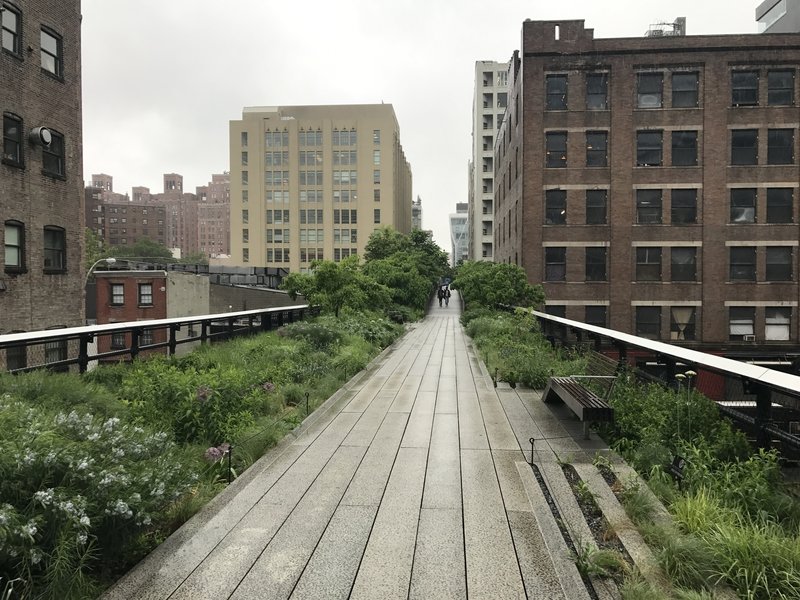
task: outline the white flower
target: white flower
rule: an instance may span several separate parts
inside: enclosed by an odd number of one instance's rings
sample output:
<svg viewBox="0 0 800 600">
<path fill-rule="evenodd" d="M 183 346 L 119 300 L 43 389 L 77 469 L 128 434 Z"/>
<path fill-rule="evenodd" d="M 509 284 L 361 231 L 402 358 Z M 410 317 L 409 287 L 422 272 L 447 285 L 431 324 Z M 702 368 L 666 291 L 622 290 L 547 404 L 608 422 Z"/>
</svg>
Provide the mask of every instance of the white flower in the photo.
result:
<svg viewBox="0 0 800 600">
<path fill-rule="evenodd" d="M 31 538 L 37 533 L 38 529 L 36 525 L 33 521 L 29 521 L 28 523 L 20 528 L 21 533 L 26 536 Z"/>
<path fill-rule="evenodd" d="M 125 456 L 125 451 L 121 448 L 112 448 L 112 453 L 115 458 L 121 458 Z"/>
<path fill-rule="evenodd" d="M 38 564 L 41 560 L 42 559 L 42 555 L 41 551 L 35 548 L 33 548 L 30 552 L 30 559 L 32 564 L 34 565 Z"/>
<path fill-rule="evenodd" d="M 90 518 L 85 515 L 80 518 L 80 524 L 85 527 L 89 527 L 91 523 L 90 522 Z"/>
<path fill-rule="evenodd" d="M 130 498 L 130 502 L 134 503 L 138 503 L 141 502 L 141 495 L 138 493 L 133 493 Z"/>
<path fill-rule="evenodd" d="M 85 545 L 87 541 L 88 537 L 86 533 L 85 532 L 81 532 L 77 534 L 76 539 L 79 545 Z"/>
<path fill-rule="evenodd" d="M 92 442 L 96 441 L 100 438 L 100 434 L 96 432 L 94 432 L 87 436 L 87 440 Z"/>
<path fill-rule="evenodd" d="M 112 417 L 107 420 L 103 425 L 103 430 L 111 432 L 120 421 L 120 419 L 116 417 Z"/>
<path fill-rule="evenodd" d="M 129 507 L 127 503 L 120 499 L 118 499 L 114 507 L 114 514 L 126 515 L 129 511 Z"/>
<path fill-rule="evenodd" d="M 37 491 L 34 495 L 34 499 L 38 501 L 44 505 L 48 505 L 53 501 L 54 495 L 54 491 L 51 487 L 47 489 L 42 491 Z"/>
</svg>

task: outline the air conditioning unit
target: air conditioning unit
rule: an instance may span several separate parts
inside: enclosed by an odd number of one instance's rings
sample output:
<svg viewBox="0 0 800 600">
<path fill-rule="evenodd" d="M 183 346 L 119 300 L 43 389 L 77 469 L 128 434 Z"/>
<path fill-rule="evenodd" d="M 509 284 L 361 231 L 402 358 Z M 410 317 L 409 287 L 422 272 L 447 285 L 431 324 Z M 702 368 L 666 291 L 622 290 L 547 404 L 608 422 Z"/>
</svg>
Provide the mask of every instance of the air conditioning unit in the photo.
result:
<svg viewBox="0 0 800 600">
<path fill-rule="evenodd" d="M 755 342 L 756 340 L 756 336 L 751 334 L 752 335 L 743 335 L 743 341 L 750 342 Z"/>
</svg>

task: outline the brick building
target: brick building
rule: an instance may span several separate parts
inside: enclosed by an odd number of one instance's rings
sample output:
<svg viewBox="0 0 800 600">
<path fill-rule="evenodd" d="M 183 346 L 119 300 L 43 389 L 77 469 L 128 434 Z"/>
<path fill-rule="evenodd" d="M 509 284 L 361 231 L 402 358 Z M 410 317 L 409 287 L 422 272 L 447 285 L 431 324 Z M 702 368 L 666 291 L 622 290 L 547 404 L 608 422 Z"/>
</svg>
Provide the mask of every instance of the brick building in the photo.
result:
<svg viewBox="0 0 800 600">
<path fill-rule="evenodd" d="M 3 0 L 0 4 L 1 39 L 0 44 L 0 108 L 3 118 L 3 148 L 0 163 L 0 213 L 4 222 L 2 231 L 4 250 L 0 255 L 0 332 L 83 325 L 83 276 L 82 253 L 84 220 L 83 197 L 81 91 L 80 0 L 32 0 L 17 2 Z M 47 347 L 48 358 L 57 359 L 62 351 L 58 347 Z M 24 364 L 24 357 L 17 357 L 15 367 Z"/>
<path fill-rule="evenodd" d="M 583 21 L 525 21 L 522 31 L 522 50 L 513 55 L 509 70 L 509 104 L 495 150 L 495 260 L 522 265 L 533 283 L 544 283 L 548 312 L 656 339 L 729 352 L 784 352 L 798 343 L 798 134 L 797 76 L 800 65 L 800 34 L 700 36 L 663 35 L 638 39 L 595 39 Z"/>
<path fill-rule="evenodd" d="M 147 239 L 166 246 L 166 208 L 146 202 L 130 202 L 126 200 L 105 200 L 107 191 L 96 187 L 86 187 L 85 192 L 85 217 L 86 227 L 92 230 L 107 247 L 119 247 L 132 246 L 142 239 Z"/>
</svg>

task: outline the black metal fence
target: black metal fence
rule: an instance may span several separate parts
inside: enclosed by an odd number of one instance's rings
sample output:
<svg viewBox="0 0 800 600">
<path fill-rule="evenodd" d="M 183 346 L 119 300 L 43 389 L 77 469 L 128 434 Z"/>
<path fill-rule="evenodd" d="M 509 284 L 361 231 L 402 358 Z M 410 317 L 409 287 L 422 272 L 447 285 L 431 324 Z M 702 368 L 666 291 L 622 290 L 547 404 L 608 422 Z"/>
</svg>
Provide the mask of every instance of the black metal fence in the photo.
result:
<svg viewBox="0 0 800 600">
<path fill-rule="evenodd" d="M 800 461 L 800 377 L 790 372 L 794 365 L 790 360 L 738 360 L 636 336 L 532 310 L 539 321 L 544 335 L 555 345 L 593 345 L 595 349 L 625 362 L 644 378 L 655 380 L 675 389 L 694 388 L 716 402 L 721 412 L 752 437 L 759 447 L 778 447 L 785 457 Z"/>
<path fill-rule="evenodd" d="M 141 355 L 158 352 L 174 355 L 183 347 L 187 351 L 197 345 L 270 330 L 318 313 L 318 307 L 300 305 L 189 317 L 127 322 L 0 335 L 0 369 L 13 372 L 23 372 L 44 368 L 56 371 L 74 370 L 83 373 L 97 362 L 131 360 Z"/>
</svg>

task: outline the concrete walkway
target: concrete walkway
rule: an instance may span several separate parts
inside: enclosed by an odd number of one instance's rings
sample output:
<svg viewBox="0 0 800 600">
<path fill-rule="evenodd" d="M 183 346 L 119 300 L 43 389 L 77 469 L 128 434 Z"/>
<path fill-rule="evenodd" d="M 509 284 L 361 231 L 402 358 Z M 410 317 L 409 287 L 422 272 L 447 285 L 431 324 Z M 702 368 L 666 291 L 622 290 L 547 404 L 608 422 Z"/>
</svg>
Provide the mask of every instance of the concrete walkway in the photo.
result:
<svg viewBox="0 0 800 600">
<path fill-rule="evenodd" d="M 432 306 L 428 316 L 323 405 L 301 428 L 257 463 L 104 595 L 109 599 L 284 599 L 288 598 L 423 599 L 588 598 L 530 467 L 531 437 L 536 439 L 534 457 L 545 476 L 554 471 L 556 454 L 575 463 L 589 462 L 603 441 L 582 439 L 581 425 L 562 410 L 541 403 L 539 392 L 495 388 L 459 324 L 458 296 L 454 293 L 449 307 Z"/>
</svg>

